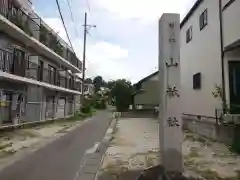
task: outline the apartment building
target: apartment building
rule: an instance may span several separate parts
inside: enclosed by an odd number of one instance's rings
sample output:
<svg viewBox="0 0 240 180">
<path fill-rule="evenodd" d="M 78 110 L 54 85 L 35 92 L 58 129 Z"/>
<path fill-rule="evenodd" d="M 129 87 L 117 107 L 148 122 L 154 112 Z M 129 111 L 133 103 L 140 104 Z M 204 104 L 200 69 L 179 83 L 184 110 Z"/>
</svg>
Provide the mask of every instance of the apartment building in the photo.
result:
<svg viewBox="0 0 240 180">
<path fill-rule="evenodd" d="M 218 113 L 219 110 L 225 113 L 229 113 L 233 115 L 240 114 L 240 19 L 240 0 L 197 0 L 194 5 L 181 23 L 181 77 L 182 111 L 185 116 L 190 116 L 200 118 L 214 119 Z"/>
<path fill-rule="evenodd" d="M 80 104 L 81 86 L 81 81 L 76 74 L 82 72 L 82 63 L 76 56 L 72 48 L 55 32 L 35 13 L 32 7 L 32 2 L 29 0 L 0 0 L 0 124 L 16 124 L 25 122 L 42 121 L 49 119 L 61 118 L 65 117 L 72 116 L 77 106 L 76 103 Z"/>
</svg>

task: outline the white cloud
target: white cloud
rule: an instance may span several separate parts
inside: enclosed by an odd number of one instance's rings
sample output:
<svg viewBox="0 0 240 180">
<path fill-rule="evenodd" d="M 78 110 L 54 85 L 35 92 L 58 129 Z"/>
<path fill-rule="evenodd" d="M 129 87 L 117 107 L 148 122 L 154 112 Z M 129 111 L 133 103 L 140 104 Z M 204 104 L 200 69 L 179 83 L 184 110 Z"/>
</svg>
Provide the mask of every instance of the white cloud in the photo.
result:
<svg viewBox="0 0 240 180">
<path fill-rule="evenodd" d="M 109 61 L 110 60 L 119 60 L 122 58 L 126 58 L 128 55 L 128 51 L 123 49 L 118 45 L 115 45 L 107 42 L 101 41 L 99 42 L 94 43 L 96 44 L 90 44 L 88 47 L 88 52 L 87 54 L 89 59 L 94 59 L 97 61 L 101 61 L 101 62 L 105 60 Z"/>
<path fill-rule="evenodd" d="M 196 1 L 197 0 L 147 0 L 149 1 L 143 0 L 94 0 L 95 5 L 105 9 L 110 12 L 115 13 L 120 17 L 124 19 L 134 18 L 138 18 L 142 19 L 147 20 L 155 19 L 160 16 L 164 13 L 176 13 L 185 14 L 187 9 L 192 5 L 192 3 Z"/>
<path fill-rule="evenodd" d="M 122 65 L 122 61 L 126 59 L 128 56 L 128 51 L 122 48 L 118 45 L 115 45 L 111 43 L 104 41 L 99 41 L 95 42 L 91 41 L 87 43 L 86 56 L 86 69 L 87 67 L 86 73 L 87 75 L 92 77 L 93 76 L 100 75 L 104 77 L 106 79 L 111 79 L 111 78 L 115 79 L 120 76 L 124 78 L 124 71 L 125 67 Z M 73 44 L 77 53 L 78 57 L 82 57 L 82 43 L 82 39 L 78 39 L 73 41 Z"/>
<path fill-rule="evenodd" d="M 98 29 L 91 29 L 91 36 L 87 36 L 87 59 L 86 63 L 87 71 L 87 75 L 92 76 L 101 75 L 106 79 L 127 78 L 135 82 L 144 77 L 157 70 L 158 62 L 157 58 L 158 54 L 157 50 L 158 46 L 157 42 L 158 32 L 157 25 L 159 17 L 165 12 L 180 13 L 182 19 L 196 0 L 112 0 L 89 0 L 91 12 L 88 16 L 88 24 L 96 24 Z M 72 0 L 72 5 L 75 18 L 75 23 L 80 37 L 76 37 L 73 28 L 73 24 L 69 18 L 69 9 L 65 6 L 62 5 L 66 19 L 68 30 L 72 38 L 72 42 L 78 57 L 82 58 L 83 31 L 82 26 L 84 19 L 84 12 L 88 10 L 88 8 L 85 1 Z M 59 18 L 54 18 L 53 17 L 44 19 L 48 23 L 67 41 L 66 35 L 61 22 Z"/>
<path fill-rule="evenodd" d="M 66 33 L 62 24 L 62 21 L 58 18 L 43 18 L 43 19 L 53 30 L 59 34 L 59 35 L 64 41 L 68 42 Z"/>
</svg>

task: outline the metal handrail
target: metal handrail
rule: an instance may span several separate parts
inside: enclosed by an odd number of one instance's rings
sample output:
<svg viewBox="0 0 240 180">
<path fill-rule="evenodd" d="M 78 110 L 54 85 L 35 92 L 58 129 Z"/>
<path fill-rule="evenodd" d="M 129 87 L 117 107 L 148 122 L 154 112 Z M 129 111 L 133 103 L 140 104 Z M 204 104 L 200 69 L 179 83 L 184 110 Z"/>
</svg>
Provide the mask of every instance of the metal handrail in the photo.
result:
<svg viewBox="0 0 240 180">
<path fill-rule="evenodd" d="M 1 14 L 6 18 L 17 26 L 28 34 L 28 35 L 33 36 L 33 32 L 34 30 L 30 28 L 31 23 L 33 23 L 34 26 L 39 26 L 35 21 L 22 10 L 14 6 L 13 2 L 10 0 L 0 0 L 0 14 Z"/>
<path fill-rule="evenodd" d="M 66 41 L 61 38 L 55 31 L 36 14 L 33 15 L 37 16 L 33 18 L 26 14 L 24 11 L 19 8 L 14 6 L 13 2 L 10 0 L 0 0 L 0 14 L 1 14 L 6 18 L 17 26 L 24 31 L 29 35 L 34 37 L 39 41 L 44 44 L 51 49 L 68 61 L 73 65 L 82 70 L 82 63 L 77 57 L 73 51 L 73 50 Z M 36 35 L 35 37 L 34 35 L 34 31 L 39 31 L 41 35 L 41 27 L 44 27 L 56 40 L 54 47 L 47 43 L 42 40 L 40 36 Z M 37 18 L 40 22 L 40 24 L 39 24 L 35 21 Z M 68 49 L 71 54 L 69 57 L 68 53 L 67 55 Z M 37 29 L 33 29 L 32 27 L 37 27 Z M 63 51 L 66 51 L 64 56 Z"/>
</svg>

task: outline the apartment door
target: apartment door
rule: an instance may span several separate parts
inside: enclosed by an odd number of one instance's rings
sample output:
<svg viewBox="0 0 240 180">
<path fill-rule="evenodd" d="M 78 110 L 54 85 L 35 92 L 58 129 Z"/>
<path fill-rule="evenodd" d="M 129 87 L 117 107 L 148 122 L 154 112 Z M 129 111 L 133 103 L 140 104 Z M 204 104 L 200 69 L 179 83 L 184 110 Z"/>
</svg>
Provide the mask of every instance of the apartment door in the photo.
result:
<svg viewBox="0 0 240 180">
<path fill-rule="evenodd" d="M 24 77 L 25 75 L 26 67 L 25 56 L 25 52 L 21 50 L 17 49 L 14 49 L 13 65 L 13 74 Z"/>
<path fill-rule="evenodd" d="M 230 93 L 230 113 L 233 114 L 240 114 L 240 62 L 229 62 L 229 77 Z"/>
</svg>

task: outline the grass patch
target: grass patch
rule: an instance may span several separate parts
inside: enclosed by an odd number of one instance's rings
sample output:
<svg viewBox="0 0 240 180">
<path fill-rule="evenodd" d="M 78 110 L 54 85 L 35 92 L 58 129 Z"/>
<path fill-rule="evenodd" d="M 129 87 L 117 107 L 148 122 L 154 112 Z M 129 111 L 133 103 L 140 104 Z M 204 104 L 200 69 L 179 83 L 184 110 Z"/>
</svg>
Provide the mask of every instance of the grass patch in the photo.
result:
<svg viewBox="0 0 240 180">
<path fill-rule="evenodd" d="M 12 143 L 6 143 L 8 144 L 6 144 L 1 145 L 0 143 L 0 150 L 2 150 L 8 147 L 12 146 Z"/>
<path fill-rule="evenodd" d="M 208 147 L 212 146 L 212 144 L 214 141 L 208 139 L 202 136 L 197 134 L 188 133 L 184 136 L 184 140 L 187 140 L 193 142 L 198 142 L 202 144 L 202 146 L 208 146 Z"/>
<path fill-rule="evenodd" d="M 198 151 L 192 151 L 189 153 L 189 157 L 196 158 L 196 157 L 200 157 L 200 155 Z"/>
<path fill-rule="evenodd" d="M 1 150 L 0 153 L 0 159 L 2 157 L 6 157 L 14 154 L 18 151 L 11 149 L 13 150 Z"/>
<path fill-rule="evenodd" d="M 18 133 L 18 135 L 27 137 L 32 138 L 38 137 L 40 136 L 36 133 L 32 131 L 28 131 L 27 129 L 25 130 L 20 130 Z"/>
<path fill-rule="evenodd" d="M 78 112 L 77 112 L 74 116 L 67 119 L 65 120 L 70 121 L 83 121 L 85 118 L 90 117 L 94 114 L 93 113 L 92 111 L 88 113 Z"/>
</svg>

